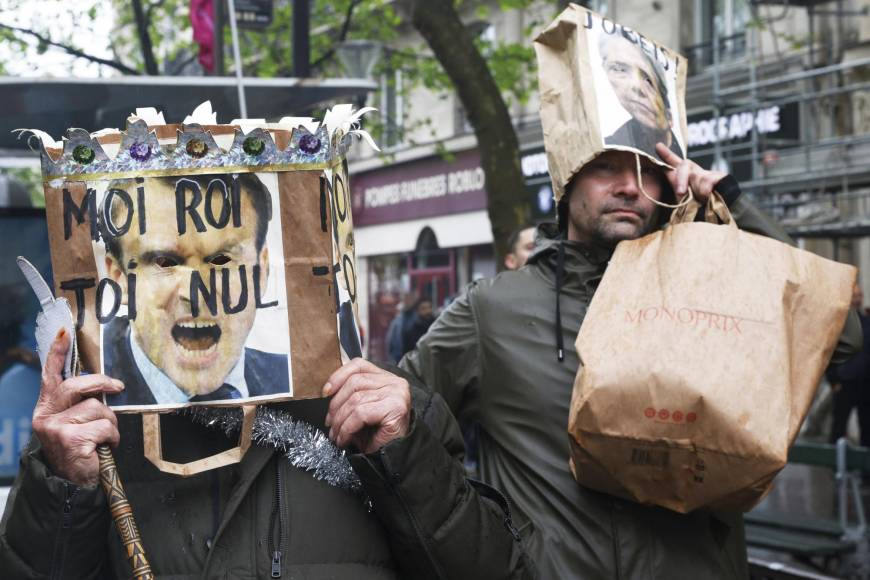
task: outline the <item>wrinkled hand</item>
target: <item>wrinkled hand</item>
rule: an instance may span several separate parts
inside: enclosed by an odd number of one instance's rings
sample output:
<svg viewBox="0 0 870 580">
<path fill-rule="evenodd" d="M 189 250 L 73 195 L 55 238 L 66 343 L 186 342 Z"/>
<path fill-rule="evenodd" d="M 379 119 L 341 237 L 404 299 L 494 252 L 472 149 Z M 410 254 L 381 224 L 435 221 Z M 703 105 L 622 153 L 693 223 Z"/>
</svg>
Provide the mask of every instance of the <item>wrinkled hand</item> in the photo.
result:
<svg viewBox="0 0 870 580">
<path fill-rule="evenodd" d="M 116 446 L 120 440 L 115 414 L 96 397 L 102 393 L 115 394 L 124 389 L 122 382 L 103 375 L 90 375 L 74 377 L 63 380 L 61 376 L 66 354 L 71 342 L 69 335 L 63 329 L 53 341 L 43 369 L 40 393 L 34 410 L 32 427 L 42 446 L 42 451 L 50 469 L 56 475 L 78 485 L 96 485 L 99 477 L 99 461 L 96 452 L 97 445 L 105 443 Z"/>
<path fill-rule="evenodd" d="M 326 419 L 326 424 L 330 429 L 329 437 L 340 447 L 354 446 L 365 454 L 374 452 L 392 440 L 405 436 L 409 430 L 411 406 L 410 388 L 407 381 L 380 368 L 364 359 L 357 358 L 344 365 L 331 375 L 323 390 L 323 396 L 333 396 Z"/>
<path fill-rule="evenodd" d="M 666 171 L 665 175 L 674 191 L 678 202 L 683 200 L 690 186 L 696 200 L 702 204 L 708 200 L 716 184 L 728 174 L 723 172 L 704 169 L 689 159 L 682 159 L 663 144 L 659 142 L 656 146 L 656 151 L 664 162 L 676 169 Z"/>
</svg>

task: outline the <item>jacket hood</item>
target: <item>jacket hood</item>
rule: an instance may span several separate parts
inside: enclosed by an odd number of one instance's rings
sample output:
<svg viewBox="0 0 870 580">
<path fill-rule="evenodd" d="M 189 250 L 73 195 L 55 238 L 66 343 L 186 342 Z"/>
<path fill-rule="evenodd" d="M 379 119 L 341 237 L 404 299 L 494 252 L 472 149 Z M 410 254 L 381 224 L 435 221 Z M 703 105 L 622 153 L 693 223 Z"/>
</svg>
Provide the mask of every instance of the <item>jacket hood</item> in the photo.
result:
<svg viewBox="0 0 870 580">
<path fill-rule="evenodd" d="M 543 276 L 554 285 L 559 265 L 558 255 L 560 243 L 564 249 L 564 256 L 561 286 L 568 291 L 578 289 L 591 280 L 596 280 L 601 277 L 613 253 L 613 249 L 601 247 L 563 239 L 555 223 L 548 222 L 538 225 L 535 236 L 535 248 L 528 260 L 529 264 L 536 265 Z"/>
</svg>

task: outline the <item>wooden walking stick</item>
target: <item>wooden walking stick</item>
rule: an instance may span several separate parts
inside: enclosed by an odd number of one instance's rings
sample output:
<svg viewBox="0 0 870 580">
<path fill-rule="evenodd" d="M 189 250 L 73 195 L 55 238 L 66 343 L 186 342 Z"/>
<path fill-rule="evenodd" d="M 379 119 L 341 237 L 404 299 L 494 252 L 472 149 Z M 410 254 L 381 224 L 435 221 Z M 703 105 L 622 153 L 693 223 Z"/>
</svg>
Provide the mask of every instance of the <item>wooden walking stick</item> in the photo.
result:
<svg viewBox="0 0 870 580">
<path fill-rule="evenodd" d="M 80 368 L 74 322 L 68 301 L 62 298 L 56 300 L 48 285 L 33 265 L 22 257 L 18 257 L 17 262 L 19 267 L 40 301 L 42 311 L 37 315 L 36 336 L 41 361 L 43 366 L 51 343 L 62 329 L 71 336 L 71 345 L 64 364 L 63 378 L 80 375 Z M 134 580 L 156 580 L 150 568 L 133 514 L 120 479 L 115 461 L 107 444 L 97 446 L 100 482 L 107 498 L 111 514 L 127 553 L 127 557 L 132 567 Z"/>
<path fill-rule="evenodd" d="M 138 580 L 154 580 L 155 578 L 150 568 L 132 510 L 120 479 L 114 458 L 108 445 L 102 444 L 97 447 L 97 452 L 99 459 L 99 466 L 100 482 L 108 500 L 111 516 L 114 521 L 126 551 L 128 559 L 133 570 L 133 579 Z"/>
</svg>

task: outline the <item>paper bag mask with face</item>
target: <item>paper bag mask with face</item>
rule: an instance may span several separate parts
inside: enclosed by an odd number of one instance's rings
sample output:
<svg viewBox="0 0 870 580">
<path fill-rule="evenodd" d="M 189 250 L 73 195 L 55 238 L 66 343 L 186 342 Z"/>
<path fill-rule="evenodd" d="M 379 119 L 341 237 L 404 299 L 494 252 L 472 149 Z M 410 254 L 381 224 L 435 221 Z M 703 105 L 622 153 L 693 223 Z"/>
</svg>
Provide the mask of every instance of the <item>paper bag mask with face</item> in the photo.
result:
<svg viewBox="0 0 870 580">
<path fill-rule="evenodd" d="M 562 198 L 571 179 L 585 164 L 606 150 L 623 150 L 638 153 L 661 165 L 665 165 L 654 150 L 659 141 L 681 157 L 685 157 L 686 125 L 684 102 L 686 79 L 686 61 L 680 55 L 633 30 L 572 3 L 535 41 L 541 99 L 540 109 L 548 161 L 556 202 Z"/>
<path fill-rule="evenodd" d="M 348 106 L 336 106 L 320 124 L 310 119 L 286 118 L 277 123 L 243 120 L 220 126 L 211 112 L 201 110 L 180 125 L 168 125 L 152 110 L 140 110 L 128 120 L 126 131 L 107 130 L 92 134 L 73 128 L 61 144 L 40 132 L 47 215 L 56 295 L 68 298 L 76 316 L 79 348 L 85 370 L 121 378 L 126 387 L 122 394 L 108 396 L 105 402 L 118 412 L 155 411 L 196 404 L 237 405 L 319 397 L 322 383 L 342 362 L 361 354 L 356 314 L 356 271 L 345 156 L 361 114 Z"/>
</svg>

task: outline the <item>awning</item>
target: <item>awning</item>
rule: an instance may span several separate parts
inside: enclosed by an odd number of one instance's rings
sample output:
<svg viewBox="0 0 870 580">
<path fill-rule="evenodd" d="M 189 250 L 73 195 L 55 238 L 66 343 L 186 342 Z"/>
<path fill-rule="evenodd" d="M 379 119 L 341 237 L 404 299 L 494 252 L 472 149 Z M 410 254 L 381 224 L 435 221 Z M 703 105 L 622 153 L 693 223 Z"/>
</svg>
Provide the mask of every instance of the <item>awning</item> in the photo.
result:
<svg viewBox="0 0 870 580">
<path fill-rule="evenodd" d="M 354 234 L 356 255 L 360 257 L 410 252 L 414 251 L 421 231 L 427 226 L 433 230 L 440 248 L 451 248 L 487 244 L 491 244 L 493 240 L 490 220 L 486 210 L 469 212 L 355 228 Z"/>
<path fill-rule="evenodd" d="M 0 77 L 0 152 L 8 154 L 15 150 L 27 149 L 25 141 L 17 139 L 10 131 L 19 128 L 35 128 L 45 131 L 57 139 L 64 135 L 67 128 L 76 127 L 94 131 L 105 128 L 124 129 L 126 117 L 138 107 L 154 107 L 162 111 L 168 123 L 180 122 L 200 103 L 209 99 L 221 124 L 240 117 L 235 77 L 208 77 L 124 76 L 105 78 L 38 78 Z M 375 82 L 364 79 L 245 78 L 248 117 L 272 119 L 284 116 L 302 116 L 323 103 L 338 101 L 350 102 L 376 88 Z"/>
</svg>

